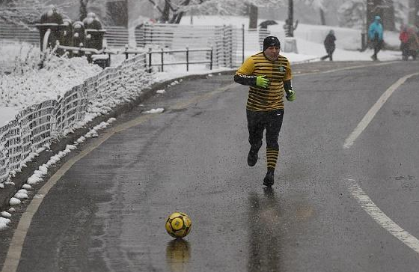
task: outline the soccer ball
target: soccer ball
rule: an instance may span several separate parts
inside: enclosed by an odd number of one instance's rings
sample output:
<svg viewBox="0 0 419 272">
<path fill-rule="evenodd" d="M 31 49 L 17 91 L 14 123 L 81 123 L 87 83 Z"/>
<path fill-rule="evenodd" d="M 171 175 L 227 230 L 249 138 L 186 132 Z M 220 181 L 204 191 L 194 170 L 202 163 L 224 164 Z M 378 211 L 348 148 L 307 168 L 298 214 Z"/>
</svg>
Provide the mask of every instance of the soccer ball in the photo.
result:
<svg viewBox="0 0 419 272">
<path fill-rule="evenodd" d="M 170 235 L 175 238 L 182 238 L 189 234 L 192 224 L 191 220 L 187 214 L 180 212 L 176 212 L 174 213 L 173 213 L 167 218 L 165 227 L 169 235 Z"/>
</svg>

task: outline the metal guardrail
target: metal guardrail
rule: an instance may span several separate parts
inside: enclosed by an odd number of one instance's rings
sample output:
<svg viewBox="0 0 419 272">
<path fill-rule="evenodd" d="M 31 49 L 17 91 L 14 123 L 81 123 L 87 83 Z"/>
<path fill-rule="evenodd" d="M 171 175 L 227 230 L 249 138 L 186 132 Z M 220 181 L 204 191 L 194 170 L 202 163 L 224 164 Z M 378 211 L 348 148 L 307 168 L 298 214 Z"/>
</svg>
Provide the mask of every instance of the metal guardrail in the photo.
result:
<svg viewBox="0 0 419 272">
<path fill-rule="evenodd" d="M 189 71 L 189 66 L 196 64 L 208 64 L 211 71 L 214 63 L 213 60 L 214 51 L 213 48 L 196 48 L 190 49 L 187 47 L 186 49 L 166 50 L 162 49 L 159 51 L 154 51 L 150 48 L 148 52 L 137 50 L 129 49 L 127 45 L 124 50 L 111 50 L 106 48 L 99 50 L 91 48 L 78 47 L 74 47 L 58 45 L 57 48 L 66 51 L 70 51 L 77 54 L 81 52 L 86 55 L 92 56 L 97 55 L 107 55 L 108 60 L 107 67 L 111 66 L 110 65 L 111 59 L 111 55 L 124 54 L 126 59 L 129 59 L 129 55 L 147 54 L 146 63 L 147 71 L 151 72 L 153 66 L 161 67 L 161 71 L 164 72 L 164 66 L 171 65 L 186 65 L 186 70 Z M 185 61 L 173 62 L 165 62 L 165 58 L 164 58 L 166 54 L 176 54 L 181 53 L 185 54 Z M 193 60 L 190 59 L 190 53 L 194 52 L 206 52 L 209 59 Z M 161 55 L 159 63 L 153 63 L 152 56 L 154 54 L 159 54 Z"/>
</svg>

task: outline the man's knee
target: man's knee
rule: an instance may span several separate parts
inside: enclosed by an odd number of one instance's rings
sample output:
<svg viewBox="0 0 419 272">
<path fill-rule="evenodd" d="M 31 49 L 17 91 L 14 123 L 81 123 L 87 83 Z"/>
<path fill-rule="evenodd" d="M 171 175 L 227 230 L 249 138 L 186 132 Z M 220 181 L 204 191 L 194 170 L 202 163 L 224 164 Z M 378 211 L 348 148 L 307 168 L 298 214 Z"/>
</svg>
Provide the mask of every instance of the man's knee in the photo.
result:
<svg viewBox="0 0 419 272">
<path fill-rule="evenodd" d="M 249 138 L 249 142 L 252 148 L 258 150 L 259 150 L 262 145 L 262 139 L 255 139 Z"/>
<path fill-rule="evenodd" d="M 279 150 L 278 137 L 274 138 L 276 137 L 267 137 L 266 143 L 267 147 L 268 148 L 272 149 Z"/>
</svg>

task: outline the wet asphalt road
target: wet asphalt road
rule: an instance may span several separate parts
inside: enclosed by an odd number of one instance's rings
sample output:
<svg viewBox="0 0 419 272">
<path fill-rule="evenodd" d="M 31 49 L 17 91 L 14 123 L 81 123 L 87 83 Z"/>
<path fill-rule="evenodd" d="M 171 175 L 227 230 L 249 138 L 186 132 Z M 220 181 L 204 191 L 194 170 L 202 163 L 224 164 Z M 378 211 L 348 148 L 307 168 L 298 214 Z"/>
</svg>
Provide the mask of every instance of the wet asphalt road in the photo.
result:
<svg viewBox="0 0 419 272">
<path fill-rule="evenodd" d="M 251 169 L 246 163 L 248 149 L 245 110 L 247 87 L 232 84 L 232 76 L 219 75 L 183 82 L 166 89 L 166 93 L 157 95 L 117 121 L 112 127 L 134 120 L 134 125 L 117 133 L 73 165 L 47 194 L 34 217 L 27 234 L 17 271 L 122 271 L 293 271 L 418 271 L 419 254 L 401 242 L 373 220 L 361 207 L 348 190 L 348 179 L 355 180 L 385 214 L 413 236 L 419 237 L 418 196 L 419 129 L 418 125 L 419 75 L 409 79 L 392 95 L 351 148 L 343 149 L 343 143 L 381 94 L 400 78 L 418 71 L 418 62 L 403 62 L 374 66 L 370 63 L 322 63 L 295 65 L 293 83 L 298 100 L 286 103 L 284 122 L 280 136 L 280 156 L 276 172 L 276 182 L 271 191 L 261 186 L 266 167 L 264 145 L 258 164 Z M 178 210 L 189 214 L 193 223 L 192 232 L 182 241 L 172 240 L 163 227 L 168 214 Z M 13 229 L 5 230 L 1 243 L 1 264 L 5 259 L 5 248 L 11 240 Z M 145 117 L 144 110 L 165 107 L 165 113 Z M 323 73 L 319 72 L 349 66 L 360 66 L 354 69 Z M 83 145 L 87 151 L 95 141 Z M 81 151 L 75 151 L 73 158 Z"/>
</svg>

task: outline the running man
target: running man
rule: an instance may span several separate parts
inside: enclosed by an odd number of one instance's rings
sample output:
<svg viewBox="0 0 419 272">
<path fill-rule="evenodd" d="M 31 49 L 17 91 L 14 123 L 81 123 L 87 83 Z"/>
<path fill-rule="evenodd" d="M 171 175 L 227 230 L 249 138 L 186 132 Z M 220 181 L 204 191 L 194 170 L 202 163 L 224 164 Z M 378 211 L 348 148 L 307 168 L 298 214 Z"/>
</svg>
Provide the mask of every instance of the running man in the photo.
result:
<svg viewBox="0 0 419 272">
<path fill-rule="evenodd" d="M 292 77 L 290 64 L 287 58 L 279 54 L 280 50 L 280 43 L 277 37 L 273 36 L 269 36 L 264 39 L 263 46 L 263 51 L 256 54 L 246 59 L 242 65 L 237 71 L 234 77 L 234 81 L 240 84 L 250 86 L 246 108 L 249 136 L 250 149 L 247 160 L 249 166 L 253 166 L 257 163 L 259 150 L 262 145 L 263 135 L 264 130 L 266 129 L 266 142 L 267 172 L 263 182 L 264 185 L 270 187 L 274 184 L 274 174 L 279 154 L 279 147 L 278 140 L 279 134 L 282 124 L 284 112 L 284 96 L 290 101 L 294 101 L 296 97 L 295 93 L 292 89 L 291 81 Z"/>
</svg>

